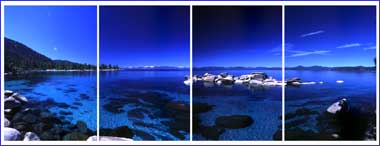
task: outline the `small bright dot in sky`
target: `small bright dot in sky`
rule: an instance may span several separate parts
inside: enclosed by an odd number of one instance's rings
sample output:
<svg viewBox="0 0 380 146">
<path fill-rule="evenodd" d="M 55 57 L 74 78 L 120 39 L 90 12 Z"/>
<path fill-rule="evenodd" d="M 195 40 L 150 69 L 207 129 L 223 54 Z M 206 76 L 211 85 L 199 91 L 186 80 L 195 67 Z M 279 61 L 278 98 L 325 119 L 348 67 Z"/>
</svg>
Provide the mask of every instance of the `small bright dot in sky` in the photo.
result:
<svg viewBox="0 0 380 146">
<path fill-rule="evenodd" d="M 8 6 L 4 8 L 5 12 L 4 21 L 5 36 L 10 39 L 20 42 L 37 52 L 46 56 L 52 59 L 66 60 L 78 63 L 96 64 L 96 37 L 97 39 L 96 30 L 97 25 L 96 6 Z M 59 48 L 64 48 L 64 51 L 60 51 Z"/>
</svg>

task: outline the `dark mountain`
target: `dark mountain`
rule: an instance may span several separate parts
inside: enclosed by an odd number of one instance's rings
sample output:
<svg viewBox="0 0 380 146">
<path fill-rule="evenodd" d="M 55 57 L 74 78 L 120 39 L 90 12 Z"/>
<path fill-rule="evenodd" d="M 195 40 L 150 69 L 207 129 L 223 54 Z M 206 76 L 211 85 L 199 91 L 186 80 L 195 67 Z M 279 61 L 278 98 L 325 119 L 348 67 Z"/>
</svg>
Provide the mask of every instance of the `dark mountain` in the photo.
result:
<svg viewBox="0 0 380 146">
<path fill-rule="evenodd" d="M 359 66 L 338 67 L 333 67 L 315 66 L 297 66 L 293 67 L 285 67 L 286 70 L 304 70 L 323 71 L 329 70 L 334 71 L 375 71 L 376 69 L 375 67 Z M 224 67 L 214 66 L 211 66 L 207 67 L 195 67 L 192 69 L 196 71 L 209 70 L 280 70 L 283 68 L 279 67 Z"/>
<path fill-rule="evenodd" d="M 81 64 L 68 61 L 64 60 L 53 60 L 37 52 L 25 45 L 19 42 L 6 38 L 5 39 L 5 48 L 4 53 L 5 59 L 5 72 L 7 73 L 11 72 L 16 73 L 22 71 L 36 70 L 57 69 L 65 70 L 72 69 L 77 69 L 81 70 L 90 69 L 96 69 L 96 66 L 85 64 Z"/>
<path fill-rule="evenodd" d="M 288 67 L 285 69 L 290 70 L 311 70 L 318 71 L 323 70 L 340 71 L 375 71 L 376 69 L 376 67 L 359 66 L 355 66 L 339 67 L 331 67 L 315 66 L 307 66 L 309 67 L 301 66 L 297 66 L 295 67 Z"/>
<path fill-rule="evenodd" d="M 213 70 L 281 70 L 281 67 L 238 67 L 240 66 L 234 67 L 227 67 L 213 66 L 210 66 L 206 67 L 195 67 L 192 69 L 196 71 Z"/>
<path fill-rule="evenodd" d="M 131 67 L 123 68 L 123 70 L 138 71 L 185 71 L 190 69 L 188 67 L 184 67 L 168 66 L 133 66 L 135 67 Z"/>
</svg>

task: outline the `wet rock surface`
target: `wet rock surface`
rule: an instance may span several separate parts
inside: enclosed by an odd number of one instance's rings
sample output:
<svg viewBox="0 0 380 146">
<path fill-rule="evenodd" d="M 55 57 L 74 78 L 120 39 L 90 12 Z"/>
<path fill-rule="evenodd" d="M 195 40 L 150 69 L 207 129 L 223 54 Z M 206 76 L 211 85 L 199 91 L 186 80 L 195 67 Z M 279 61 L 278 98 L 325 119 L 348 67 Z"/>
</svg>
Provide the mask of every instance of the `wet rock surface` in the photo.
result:
<svg viewBox="0 0 380 146">
<path fill-rule="evenodd" d="M 371 113 L 365 112 L 361 109 L 356 106 L 350 106 L 349 110 L 347 109 L 349 100 L 346 101 L 346 103 L 339 104 L 346 107 L 338 108 L 337 109 L 339 102 L 333 103 L 333 107 L 326 105 L 326 109 L 330 109 L 323 111 L 314 111 L 305 107 L 301 107 L 294 112 L 286 114 L 285 135 L 285 140 L 374 140 L 376 136 L 376 130 L 376 126 L 374 126 L 376 122 L 376 117 L 375 119 L 376 112 Z M 301 127 L 306 123 L 308 123 L 315 118 L 316 124 L 315 123 L 316 130 L 306 130 Z"/>
<path fill-rule="evenodd" d="M 132 138 L 134 135 L 133 131 L 127 126 L 120 126 L 122 127 L 113 128 L 115 129 L 107 128 L 101 128 L 100 131 L 100 135 L 103 136 L 110 136 L 119 137 Z"/>
<path fill-rule="evenodd" d="M 254 121 L 251 116 L 247 115 L 237 115 L 223 116 L 217 117 L 215 121 L 215 125 L 209 126 L 205 126 L 201 124 L 201 121 L 199 117 L 199 114 L 208 112 L 212 110 L 213 108 L 214 107 L 206 103 L 201 103 L 197 102 L 199 103 L 193 103 L 193 130 L 194 134 L 199 134 L 208 140 L 219 140 L 220 135 L 222 135 L 226 130 L 227 129 L 235 129 L 244 128 L 250 126 L 254 123 Z"/>
<path fill-rule="evenodd" d="M 4 140 L 7 141 L 12 141 L 21 140 L 22 137 L 20 132 L 17 129 L 5 127 L 3 133 L 4 131 Z"/>
<path fill-rule="evenodd" d="M 6 118 L 4 118 L 4 127 L 9 127 L 11 125 L 10 121 Z"/>
<path fill-rule="evenodd" d="M 40 139 L 37 134 L 36 134 L 32 132 L 29 132 L 25 133 L 23 141 L 40 141 Z"/>
<path fill-rule="evenodd" d="M 5 102 L 6 110 L 12 112 L 6 112 L 5 116 L 9 123 L 10 124 L 5 124 L 9 127 L 8 131 L 5 131 L 8 136 L 7 140 L 22 140 L 27 141 L 50 140 L 87 140 L 88 137 L 95 134 L 95 132 L 87 128 L 87 124 L 82 121 L 78 121 L 75 125 L 65 119 L 63 116 L 72 114 L 71 112 L 61 111 L 60 114 L 61 116 L 55 114 L 46 109 L 52 107 L 69 108 L 73 106 L 63 103 L 56 102 L 52 99 L 48 99 L 44 101 L 28 101 L 27 98 L 17 93 L 8 91 L 3 94 L 6 94 L 5 99 L 11 99 L 13 103 L 9 102 Z M 17 106 L 13 106 L 15 102 L 19 104 Z M 19 98 L 12 98 L 17 96 Z"/>
</svg>

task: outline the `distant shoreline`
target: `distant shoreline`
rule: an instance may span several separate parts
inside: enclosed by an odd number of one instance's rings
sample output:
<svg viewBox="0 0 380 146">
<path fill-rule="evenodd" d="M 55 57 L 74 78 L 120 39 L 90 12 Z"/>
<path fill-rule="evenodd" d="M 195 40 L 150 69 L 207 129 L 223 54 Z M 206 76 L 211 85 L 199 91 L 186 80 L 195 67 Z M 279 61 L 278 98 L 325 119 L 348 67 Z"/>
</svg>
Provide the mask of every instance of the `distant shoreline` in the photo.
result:
<svg viewBox="0 0 380 146">
<path fill-rule="evenodd" d="M 343 67 L 345 66 L 339 67 L 333 67 L 313 66 L 307 66 L 309 67 L 301 66 L 298 66 L 294 67 L 285 67 L 285 70 L 291 70 L 310 71 L 353 71 L 358 72 L 356 71 L 365 72 L 369 72 L 376 71 L 376 67 L 360 66 L 353 66 Z M 193 70 L 195 71 L 199 71 L 218 70 L 282 70 L 282 68 L 280 67 L 194 67 Z"/>
<path fill-rule="evenodd" d="M 307 67 L 299 66 L 297 67 L 285 67 L 285 70 L 300 71 L 329 71 L 350 72 L 376 72 L 376 68 L 374 67 L 366 67 L 362 66 L 354 67 L 325 67 L 317 66 Z M 207 71 L 228 70 L 232 70 L 230 71 L 237 70 L 282 70 L 281 68 L 275 67 L 268 68 L 264 67 L 195 67 L 194 66 L 193 71 Z M 191 69 L 189 68 L 169 68 L 171 69 L 165 68 L 132 68 L 134 69 L 128 68 L 122 68 L 118 69 L 100 69 L 99 71 L 104 72 L 125 71 L 188 71 Z M 45 70 L 31 70 L 17 71 L 16 75 L 17 74 L 24 74 L 40 72 L 88 72 L 97 71 L 96 69 L 71 69 L 67 70 L 57 69 L 47 69 Z M 10 75 L 15 74 L 11 72 L 7 72 L 9 73 L 5 73 L 5 75 Z"/>
<path fill-rule="evenodd" d="M 90 69 L 80 70 L 75 69 L 65 70 L 51 69 L 48 69 L 44 70 L 29 70 L 19 71 L 15 74 L 26 74 L 30 73 L 45 72 L 88 72 L 97 71 L 95 70 L 88 70 Z M 15 73 L 9 72 L 8 73 L 4 73 L 4 75 L 12 75 Z"/>
</svg>

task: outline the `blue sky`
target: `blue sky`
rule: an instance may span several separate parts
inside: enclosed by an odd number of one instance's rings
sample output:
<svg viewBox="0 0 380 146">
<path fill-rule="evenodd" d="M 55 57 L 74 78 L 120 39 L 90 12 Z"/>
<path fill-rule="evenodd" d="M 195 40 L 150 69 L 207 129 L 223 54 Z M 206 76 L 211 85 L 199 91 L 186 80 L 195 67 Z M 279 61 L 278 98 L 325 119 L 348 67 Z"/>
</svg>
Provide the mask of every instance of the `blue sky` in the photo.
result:
<svg viewBox="0 0 380 146">
<path fill-rule="evenodd" d="M 184 66 L 189 67 L 189 55 L 190 50 L 189 39 L 190 32 L 189 16 L 189 7 L 183 6 L 104 6 L 100 8 L 100 64 L 115 64 L 123 67 L 134 66 Z"/>
<path fill-rule="evenodd" d="M 52 59 L 58 59 L 67 60 L 80 63 L 87 63 L 95 65 L 96 61 L 96 7 L 92 6 L 5 6 L 5 36 L 9 38 L 22 43 L 28 46 L 34 50 Z"/>
<path fill-rule="evenodd" d="M 193 7 L 193 38 L 194 47 L 193 45 L 193 67 L 216 66 L 223 66 L 227 67 L 236 66 L 263 67 L 281 67 L 281 52 L 277 52 L 276 50 L 281 48 L 282 15 L 280 6 L 203 6 Z"/>
<path fill-rule="evenodd" d="M 287 6 L 286 9 L 285 27 L 286 51 L 285 53 L 286 59 L 285 63 L 288 67 L 300 65 L 307 66 L 317 65 L 334 67 L 335 66 L 373 66 L 376 53 L 376 8 L 373 6 Z"/>
</svg>

